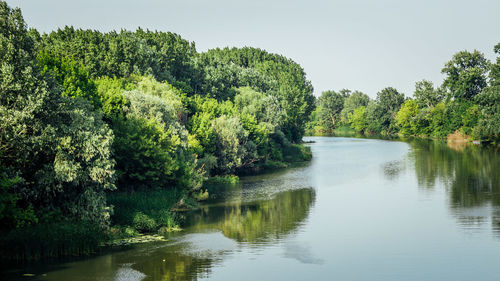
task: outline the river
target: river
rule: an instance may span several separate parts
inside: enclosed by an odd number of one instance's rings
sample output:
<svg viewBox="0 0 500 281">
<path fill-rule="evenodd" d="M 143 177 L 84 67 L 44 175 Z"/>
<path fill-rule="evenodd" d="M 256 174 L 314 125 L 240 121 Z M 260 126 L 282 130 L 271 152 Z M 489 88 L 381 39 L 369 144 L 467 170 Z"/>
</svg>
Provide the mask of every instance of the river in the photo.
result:
<svg viewBox="0 0 500 281">
<path fill-rule="evenodd" d="M 65 262 L 39 264 L 6 273 L 10 279 L 27 272 L 35 275 L 21 280 L 314 280 L 500 280 L 500 154 L 494 150 L 475 147 L 450 147 L 438 142 L 415 140 L 407 142 L 348 138 L 308 137 L 313 154 L 311 162 L 272 173 L 242 178 L 239 185 L 218 187 L 210 193 L 215 197 L 198 209 L 185 214 L 184 231 L 172 234 L 167 242 L 157 242 L 139 245 L 126 250 L 114 251 L 95 257 Z"/>
</svg>

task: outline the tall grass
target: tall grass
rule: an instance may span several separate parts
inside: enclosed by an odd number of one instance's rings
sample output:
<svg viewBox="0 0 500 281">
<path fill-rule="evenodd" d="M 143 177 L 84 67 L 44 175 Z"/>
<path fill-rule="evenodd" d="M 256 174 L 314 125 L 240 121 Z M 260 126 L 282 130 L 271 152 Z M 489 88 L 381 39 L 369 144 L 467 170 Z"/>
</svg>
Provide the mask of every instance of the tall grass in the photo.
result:
<svg viewBox="0 0 500 281">
<path fill-rule="evenodd" d="M 1 252 L 0 256 L 2 259 L 22 261 L 29 260 L 38 260 L 44 258 L 55 258 L 67 256 L 83 256 L 95 253 L 98 249 L 99 245 L 107 239 L 106 233 L 100 227 L 91 223 L 74 221 L 63 221 L 54 223 L 44 224 L 40 224 L 28 227 L 14 229 L 0 238 L 0 242 Z"/>
<path fill-rule="evenodd" d="M 171 211 L 177 204 L 180 201 L 185 197 L 183 192 L 175 189 L 169 190 L 153 190 L 129 192 L 115 192 L 108 194 L 108 203 L 114 206 L 114 213 L 111 217 L 113 225 L 131 226 L 140 232 L 153 232 L 159 228 L 163 227 L 170 228 L 175 228 L 179 226 L 178 217 L 175 213 Z"/>
</svg>

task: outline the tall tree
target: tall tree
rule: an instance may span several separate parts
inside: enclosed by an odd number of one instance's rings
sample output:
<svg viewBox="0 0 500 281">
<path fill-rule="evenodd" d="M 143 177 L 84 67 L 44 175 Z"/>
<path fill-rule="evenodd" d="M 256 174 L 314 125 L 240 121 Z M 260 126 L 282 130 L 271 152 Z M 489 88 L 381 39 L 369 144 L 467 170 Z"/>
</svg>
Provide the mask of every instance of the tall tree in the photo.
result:
<svg viewBox="0 0 500 281">
<path fill-rule="evenodd" d="M 369 122 L 369 129 L 373 131 L 378 132 L 385 134 L 391 134 L 395 132 L 394 121 L 395 123 L 395 116 L 398 111 L 405 100 L 404 94 L 400 93 L 395 89 L 391 87 L 387 87 L 377 93 L 376 102 L 372 105 L 367 106 L 367 111 Z"/>
<path fill-rule="evenodd" d="M 483 88 L 487 86 L 487 76 L 489 69 L 489 61 L 485 58 L 483 54 L 476 50 L 472 51 L 474 52 L 463 51 L 456 53 L 450 61 L 446 63 L 441 72 L 447 76 L 443 82 L 443 86 L 447 88 L 452 98 L 459 99 L 470 99 L 480 93 Z"/>
<path fill-rule="evenodd" d="M 491 86 L 499 86 L 500 84 L 500 43 L 498 43 L 494 48 L 494 52 L 498 55 L 496 59 L 496 63 L 495 63 L 491 65 L 490 78 L 490 82 Z"/>
<path fill-rule="evenodd" d="M 340 114 L 344 106 L 344 102 L 348 95 L 345 91 L 342 93 L 338 93 L 334 91 L 324 91 L 318 100 L 319 105 L 321 108 L 320 118 L 329 130 L 335 129 L 340 119 Z"/>
<path fill-rule="evenodd" d="M 349 115 L 353 113 L 356 108 L 363 106 L 367 106 L 370 100 L 369 96 L 359 91 L 353 91 L 345 100 L 343 108 L 341 114 L 341 116 L 344 121 L 344 122 L 349 120 L 348 119 Z"/>
<path fill-rule="evenodd" d="M 492 140 L 500 140 L 500 43 L 494 47 L 495 54 L 497 54 L 496 63 L 491 65 L 490 80 L 490 85 L 482 90 L 483 91 L 475 97 L 475 101 L 480 105 L 482 117 L 479 121 L 478 134 L 481 138 Z"/>
<path fill-rule="evenodd" d="M 415 85 L 415 90 L 414 94 L 415 100 L 419 108 L 429 108 L 433 107 L 438 103 L 442 101 L 444 96 L 441 89 L 435 89 L 433 83 L 427 80 L 417 81 Z"/>
</svg>

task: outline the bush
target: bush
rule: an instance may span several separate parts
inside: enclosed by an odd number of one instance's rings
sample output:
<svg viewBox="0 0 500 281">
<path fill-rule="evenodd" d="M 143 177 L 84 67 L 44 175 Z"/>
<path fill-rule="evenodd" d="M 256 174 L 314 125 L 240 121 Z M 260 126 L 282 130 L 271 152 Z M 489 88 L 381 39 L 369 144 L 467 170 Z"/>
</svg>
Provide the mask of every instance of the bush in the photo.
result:
<svg viewBox="0 0 500 281">
<path fill-rule="evenodd" d="M 280 161 L 267 160 L 263 165 L 262 163 L 261 169 L 264 170 L 272 170 L 286 168 L 289 166 L 288 164 Z"/>
<path fill-rule="evenodd" d="M 133 221 L 133 225 L 135 229 L 141 232 L 152 232 L 157 229 L 157 225 L 156 221 L 145 214 L 141 212 L 137 212 L 134 216 Z"/>
</svg>

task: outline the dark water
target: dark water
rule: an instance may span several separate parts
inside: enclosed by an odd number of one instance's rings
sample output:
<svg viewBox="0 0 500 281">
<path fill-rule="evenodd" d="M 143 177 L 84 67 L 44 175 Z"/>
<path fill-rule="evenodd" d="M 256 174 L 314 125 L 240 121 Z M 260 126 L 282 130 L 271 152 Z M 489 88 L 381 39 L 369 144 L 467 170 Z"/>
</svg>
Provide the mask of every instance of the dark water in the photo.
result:
<svg viewBox="0 0 500 281">
<path fill-rule="evenodd" d="M 301 280 L 500 280 L 500 154 L 492 149 L 449 147 L 442 143 L 423 141 L 401 142 L 344 138 L 309 138 L 317 142 L 311 145 L 314 157 L 311 163 L 270 174 L 244 178 L 239 186 L 222 187 L 211 193 L 218 196 L 199 210 L 186 214 L 185 231 L 171 236 L 169 242 L 144 244 L 130 249 L 79 261 L 38 266 L 10 272 L 6 276 L 19 276 L 23 273 L 35 273 L 36 277 L 24 277 L 28 280 Z"/>
</svg>

